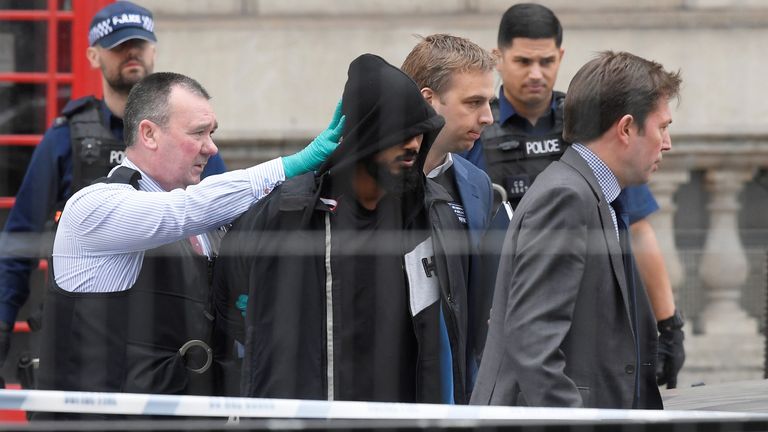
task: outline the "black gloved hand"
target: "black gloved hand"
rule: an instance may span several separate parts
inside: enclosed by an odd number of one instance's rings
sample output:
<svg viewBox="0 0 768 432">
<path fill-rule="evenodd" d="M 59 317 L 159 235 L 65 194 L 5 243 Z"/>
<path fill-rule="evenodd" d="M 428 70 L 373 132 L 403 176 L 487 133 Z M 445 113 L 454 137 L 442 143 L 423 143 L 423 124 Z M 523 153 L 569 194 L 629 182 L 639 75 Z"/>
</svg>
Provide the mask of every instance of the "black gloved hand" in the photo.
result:
<svg viewBox="0 0 768 432">
<path fill-rule="evenodd" d="M 657 326 L 659 333 L 657 372 L 656 373 L 658 386 L 666 384 L 668 389 L 674 389 L 677 385 L 677 376 L 685 361 L 685 352 L 683 344 L 684 334 L 682 328 L 684 324 L 684 320 L 678 311 L 675 311 L 674 315 L 667 319 L 658 322 Z"/>
<path fill-rule="evenodd" d="M 0 368 L 4 365 L 10 349 L 11 339 L 13 330 L 13 326 L 0 320 Z"/>
</svg>

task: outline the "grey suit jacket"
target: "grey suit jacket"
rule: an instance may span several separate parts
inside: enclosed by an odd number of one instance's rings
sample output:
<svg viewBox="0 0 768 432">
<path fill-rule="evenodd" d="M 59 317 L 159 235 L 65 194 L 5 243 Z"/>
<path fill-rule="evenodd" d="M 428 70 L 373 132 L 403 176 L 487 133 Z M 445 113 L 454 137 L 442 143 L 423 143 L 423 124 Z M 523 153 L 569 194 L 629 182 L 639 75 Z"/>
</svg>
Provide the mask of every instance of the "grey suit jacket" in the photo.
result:
<svg viewBox="0 0 768 432">
<path fill-rule="evenodd" d="M 492 307 L 490 327 L 477 382 L 470 402 L 474 404 L 617 408 L 662 408 L 661 400 L 655 381 L 656 346 L 657 340 L 654 317 L 644 289 L 636 277 L 638 328 L 633 328 L 630 312 L 630 303 L 621 250 L 607 202 L 591 169 L 576 151 L 570 147 L 561 159 L 542 172 L 526 194 L 515 212 L 505 239 Z M 634 338 L 635 332 L 639 333 L 639 363 Z"/>
</svg>

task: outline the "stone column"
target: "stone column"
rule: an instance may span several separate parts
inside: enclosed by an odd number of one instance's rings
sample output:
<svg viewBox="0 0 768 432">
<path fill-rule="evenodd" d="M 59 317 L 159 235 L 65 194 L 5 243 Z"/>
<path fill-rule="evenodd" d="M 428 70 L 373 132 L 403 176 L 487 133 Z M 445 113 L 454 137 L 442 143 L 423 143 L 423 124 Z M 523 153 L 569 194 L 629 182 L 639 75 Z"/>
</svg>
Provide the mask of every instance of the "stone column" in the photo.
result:
<svg viewBox="0 0 768 432">
<path fill-rule="evenodd" d="M 680 257 L 675 243 L 674 228 L 674 215 L 677 207 L 673 199 L 680 185 L 689 181 L 690 175 L 688 171 L 676 170 L 654 172 L 649 185 L 660 208 L 658 211 L 649 216 L 648 220 L 654 228 L 673 290 L 678 289 L 684 280 L 684 272 Z"/>
<path fill-rule="evenodd" d="M 706 290 L 707 303 L 702 314 L 705 334 L 757 334 L 758 329 L 756 320 L 748 315 L 740 306 L 741 289 L 746 281 L 748 273 L 748 263 L 745 251 L 739 238 L 737 217 L 739 208 L 738 196 L 744 185 L 751 177 L 751 170 L 732 167 L 724 170 L 712 169 L 706 172 L 706 186 L 711 195 L 708 207 L 710 214 L 710 226 L 708 230 L 701 262 L 700 275 Z"/>
<path fill-rule="evenodd" d="M 737 215 L 739 208 L 738 196 L 743 186 L 751 176 L 744 163 L 732 163 L 725 169 L 710 168 L 705 177 L 707 188 L 711 195 L 708 207 L 710 214 L 710 226 L 708 230 L 699 271 L 702 281 L 706 304 L 700 317 L 705 334 L 697 335 L 687 332 L 685 342 L 686 362 L 679 376 L 679 385 L 684 386 L 696 383 L 710 384 L 762 378 L 763 360 L 763 338 L 758 332 L 758 321 L 747 314 L 740 306 L 741 291 L 747 278 L 748 270 L 748 261 L 738 233 Z"/>
</svg>

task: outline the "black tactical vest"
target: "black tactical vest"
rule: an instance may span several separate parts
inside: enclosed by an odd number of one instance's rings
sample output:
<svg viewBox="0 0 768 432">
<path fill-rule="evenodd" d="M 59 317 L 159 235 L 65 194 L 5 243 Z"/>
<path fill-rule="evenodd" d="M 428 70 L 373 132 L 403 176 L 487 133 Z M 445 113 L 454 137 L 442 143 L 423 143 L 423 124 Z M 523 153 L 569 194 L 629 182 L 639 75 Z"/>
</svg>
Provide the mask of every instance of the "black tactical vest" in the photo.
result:
<svg viewBox="0 0 768 432">
<path fill-rule="evenodd" d="M 103 124 L 99 107 L 100 102 L 91 96 L 90 96 L 67 106 L 58 121 L 68 121 L 70 128 L 70 137 L 72 148 L 72 176 L 71 195 L 89 185 L 97 179 L 107 175 L 110 170 L 121 163 L 125 155 L 125 144 L 115 138 L 108 126 Z M 68 109 L 70 105 L 74 107 Z"/>
<path fill-rule="evenodd" d="M 506 190 L 510 202 L 514 208 L 540 172 L 544 170 L 551 162 L 559 159 L 569 144 L 562 139 L 563 125 L 563 105 L 565 94 L 560 92 L 554 92 L 556 108 L 555 115 L 555 125 L 548 133 L 540 135 L 532 135 L 509 123 L 502 125 L 496 122 L 488 126 L 483 130 L 481 138 L 488 174 L 493 183 L 500 185 Z M 491 106 L 494 119 L 500 119 L 499 101 L 495 100 Z"/>
<path fill-rule="evenodd" d="M 44 312 L 46 325 L 43 329 L 38 384 L 38 389 L 169 394 L 210 394 L 212 388 L 211 351 L 209 347 L 212 328 L 210 289 L 211 263 L 206 256 L 196 255 L 187 239 L 146 251 L 137 281 L 127 291 L 104 293 L 70 293 L 59 288 L 51 274 Z M 122 167 L 104 182 L 128 183 L 138 187 L 137 171 Z M 221 234 L 209 234 L 214 250 L 218 250 Z"/>
</svg>

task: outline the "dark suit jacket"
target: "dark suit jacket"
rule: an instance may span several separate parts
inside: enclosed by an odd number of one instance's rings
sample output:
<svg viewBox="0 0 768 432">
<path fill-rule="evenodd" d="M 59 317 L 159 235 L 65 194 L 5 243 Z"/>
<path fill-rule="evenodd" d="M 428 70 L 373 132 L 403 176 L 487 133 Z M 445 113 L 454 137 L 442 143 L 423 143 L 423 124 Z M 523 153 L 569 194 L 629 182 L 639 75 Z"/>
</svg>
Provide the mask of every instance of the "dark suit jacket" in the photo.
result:
<svg viewBox="0 0 768 432">
<path fill-rule="evenodd" d="M 467 216 L 470 242 L 473 248 L 477 249 L 487 228 L 491 218 L 492 194 L 491 182 L 486 173 L 460 156 L 452 154 L 453 165 L 458 191 Z"/>
<path fill-rule="evenodd" d="M 486 334 L 488 310 L 493 286 L 487 286 L 488 278 L 483 278 L 481 272 L 483 268 L 482 263 L 483 258 L 480 249 L 482 240 L 491 220 L 491 213 L 493 201 L 493 194 L 490 180 L 487 174 L 459 155 L 452 154 L 456 184 L 467 219 L 469 242 L 472 250 L 469 259 L 468 318 L 467 365 L 467 388 L 470 392 L 477 374 L 477 370 Z"/>
<path fill-rule="evenodd" d="M 478 378 L 471 400 L 475 404 L 617 408 L 662 408 L 661 401 L 655 381 L 656 344 L 657 340 L 654 317 L 644 290 L 636 277 L 637 294 L 638 328 L 634 329 L 631 323 L 628 291 L 621 251 L 607 202 L 595 176 L 587 164 L 575 150 L 569 148 L 560 161 L 554 162 L 540 175 L 526 194 L 515 212 L 506 236 L 494 295 L 489 333 Z M 639 365 L 637 360 L 634 334 L 639 331 Z M 639 392 L 634 383 L 639 372 Z"/>
</svg>

